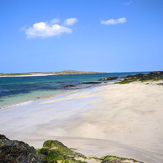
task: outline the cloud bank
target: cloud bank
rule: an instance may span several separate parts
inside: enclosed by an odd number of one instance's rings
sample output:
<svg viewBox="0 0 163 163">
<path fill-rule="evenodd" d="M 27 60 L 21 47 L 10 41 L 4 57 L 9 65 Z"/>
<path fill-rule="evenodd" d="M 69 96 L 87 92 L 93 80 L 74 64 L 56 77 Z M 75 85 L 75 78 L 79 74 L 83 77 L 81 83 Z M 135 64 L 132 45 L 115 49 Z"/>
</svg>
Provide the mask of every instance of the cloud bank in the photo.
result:
<svg viewBox="0 0 163 163">
<path fill-rule="evenodd" d="M 29 28 L 25 29 L 25 31 L 27 38 L 34 38 L 39 37 L 43 38 L 55 36 L 59 36 L 64 33 L 72 33 L 72 29 L 65 26 L 67 26 L 74 25 L 78 20 L 75 18 L 69 18 L 64 21 L 63 25 L 61 25 L 57 24 L 61 21 L 58 19 L 54 19 L 49 22 L 50 23 L 46 22 L 41 22 L 33 24 L 33 26 Z"/>
<path fill-rule="evenodd" d="M 125 22 L 128 20 L 124 17 L 116 19 L 110 19 L 105 21 L 103 20 L 102 19 L 101 24 L 108 25 L 112 25 L 125 23 Z"/>
</svg>

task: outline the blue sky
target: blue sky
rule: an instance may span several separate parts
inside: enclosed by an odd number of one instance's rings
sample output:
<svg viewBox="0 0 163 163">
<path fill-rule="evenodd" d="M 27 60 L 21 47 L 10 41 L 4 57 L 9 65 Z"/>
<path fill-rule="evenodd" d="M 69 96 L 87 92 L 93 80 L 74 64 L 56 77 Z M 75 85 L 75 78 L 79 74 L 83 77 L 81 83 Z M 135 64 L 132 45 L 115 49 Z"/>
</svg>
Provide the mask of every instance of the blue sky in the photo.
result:
<svg viewBox="0 0 163 163">
<path fill-rule="evenodd" d="M 25 72 L 52 72 L 66 70 L 97 71 L 105 72 L 154 71 L 163 70 L 163 0 L 75 0 L 0 0 L 0 55 L 1 57 L 0 72 L 4 73 Z"/>
</svg>

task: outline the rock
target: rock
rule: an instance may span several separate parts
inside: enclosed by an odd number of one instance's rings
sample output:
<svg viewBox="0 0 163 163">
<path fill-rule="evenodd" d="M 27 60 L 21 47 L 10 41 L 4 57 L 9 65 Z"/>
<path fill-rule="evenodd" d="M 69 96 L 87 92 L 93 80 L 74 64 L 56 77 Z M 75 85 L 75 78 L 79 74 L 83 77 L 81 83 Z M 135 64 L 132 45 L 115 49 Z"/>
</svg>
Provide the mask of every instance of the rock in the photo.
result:
<svg viewBox="0 0 163 163">
<path fill-rule="evenodd" d="M 84 161 L 80 161 L 82 160 L 87 157 L 85 157 L 85 156 L 72 150 L 73 149 L 70 149 L 62 143 L 56 140 L 47 140 L 49 141 L 45 141 L 43 145 L 43 148 L 39 149 L 38 152 L 40 154 L 43 156 L 43 160 L 52 162 L 56 162 L 71 163 L 87 163 Z M 77 158 L 79 159 L 76 159 Z"/>
<path fill-rule="evenodd" d="M 36 150 L 32 147 L 25 143 L 21 141 L 14 140 L 10 140 L 3 135 L 0 135 L 0 162 L 7 163 L 41 163 L 41 162 L 38 155 L 36 155 Z"/>
<path fill-rule="evenodd" d="M 0 163 L 60 163 L 58 162 L 66 163 L 87 163 L 86 160 L 92 161 L 96 160 L 96 161 L 104 163 L 122 163 L 128 161 L 135 163 L 133 162 L 143 163 L 132 159 L 122 158 L 114 156 L 110 156 L 108 155 L 101 158 L 94 157 L 90 158 L 88 158 L 81 154 L 74 151 L 75 150 L 70 149 L 62 143 L 56 140 L 49 140 L 44 142 L 43 147 L 44 148 L 38 149 L 37 150 L 37 155 L 35 149 L 27 144 L 21 141 L 14 140 L 10 140 L 4 135 L 0 135 Z"/>
<path fill-rule="evenodd" d="M 125 79 L 115 83 L 116 84 L 124 84 L 136 81 L 143 81 L 141 82 L 151 80 L 157 80 L 155 81 L 159 80 L 163 80 L 163 71 L 159 71 L 155 72 L 151 72 L 147 74 L 140 74 L 132 75 L 128 75 L 125 77 L 123 78 Z"/>
<path fill-rule="evenodd" d="M 107 77 L 105 78 L 99 79 L 99 81 L 106 81 L 111 80 L 115 80 L 119 77 Z"/>
<path fill-rule="evenodd" d="M 56 140 L 48 140 L 43 143 L 43 148 L 60 148 L 61 150 L 61 148 L 66 150 L 70 150 L 71 151 L 68 147 L 63 144 L 63 143 Z"/>
<path fill-rule="evenodd" d="M 101 84 L 101 82 L 82 82 L 82 84 Z"/>
<path fill-rule="evenodd" d="M 163 71 L 159 71 L 155 72 L 151 72 L 147 74 L 143 74 L 129 75 L 124 78 L 131 79 L 135 80 L 134 79 L 144 80 L 148 80 L 152 79 L 156 80 L 163 79 Z"/>
<path fill-rule="evenodd" d="M 158 85 L 163 86 L 163 83 L 158 83 Z"/>
<path fill-rule="evenodd" d="M 144 163 L 142 162 L 134 159 L 128 158 L 118 157 L 116 156 L 106 155 L 108 156 L 105 156 L 100 159 L 101 161 L 101 163 Z"/>
<path fill-rule="evenodd" d="M 6 140 L 10 140 L 8 138 L 7 139 L 5 135 L 1 135 L 0 133 L 0 141 L 2 139 Z"/>
<path fill-rule="evenodd" d="M 55 82 L 58 83 L 71 83 L 68 81 L 63 81 L 61 82 Z"/>
<path fill-rule="evenodd" d="M 63 86 L 64 88 L 71 87 L 75 87 L 75 85 L 67 85 Z"/>
<path fill-rule="evenodd" d="M 111 161 L 107 160 L 107 161 L 100 162 L 103 163 L 122 163 L 122 161 L 121 160 Z"/>
</svg>

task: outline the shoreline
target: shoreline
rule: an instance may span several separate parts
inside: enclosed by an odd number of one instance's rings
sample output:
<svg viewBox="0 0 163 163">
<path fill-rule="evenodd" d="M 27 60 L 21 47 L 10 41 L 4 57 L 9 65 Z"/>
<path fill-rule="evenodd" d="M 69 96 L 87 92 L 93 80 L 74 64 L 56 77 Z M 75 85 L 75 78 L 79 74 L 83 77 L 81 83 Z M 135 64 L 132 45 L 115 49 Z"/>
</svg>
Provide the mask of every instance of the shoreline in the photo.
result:
<svg viewBox="0 0 163 163">
<path fill-rule="evenodd" d="M 33 77 L 44 76 L 48 76 L 57 75 L 55 74 L 34 74 L 32 75 L 17 75 L 9 76 L 11 75 L 7 76 L 0 76 L 0 78 L 11 77 Z"/>
<path fill-rule="evenodd" d="M 98 155 L 103 156 L 107 154 L 131 158 L 150 163 L 161 163 L 163 160 L 161 153 L 163 149 L 162 140 L 163 132 L 162 128 L 163 122 L 162 118 L 163 114 L 162 112 L 163 100 L 163 86 L 156 85 L 157 82 L 148 82 L 149 84 L 138 82 L 127 84 L 110 84 L 94 87 L 88 89 L 80 90 L 74 93 L 50 98 L 33 102 L 23 106 L 19 106 L 12 108 L 0 110 L 0 116 L 1 120 L 0 125 L 0 132 L 10 138 L 15 139 L 22 140 L 37 148 L 42 146 L 42 144 L 45 140 L 56 139 L 62 142 L 67 146 L 78 149 L 78 151 L 88 156 L 94 156 Z M 158 82 L 163 84 L 163 80 Z"/>
<path fill-rule="evenodd" d="M 97 85 L 96 85 L 90 84 L 90 86 L 78 88 L 67 90 L 65 90 L 59 93 L 48 96 L 42 97 L 36 97 L 35 99 L 27 101 L 22 102 L 7 106 L 1 107 L 0 110 L 13 108 L 16 107 L 26 105 L 36 101 L 49 99 L 52 98 L 58 97 L 71 94 L 84 90 L 91 88 L 96 87 Z M 100 83 L 102 84 L 98 84 L 98 87 L 99 86 L 106 85 L 106 83 Z M 108 84 L 112 82 L 108 82 L 107 84 Z"/>
<path fill-rule="evenodd" d="M 8 109 L 13 108 L 20 106 L 27 105 L 36 101 L 49 99 L 52 98 L 59 96 L 62 96 L 76 92 L 78 90 L 69 90 L 68 92 L 64 92 L 63 94 L 63 92 L 58 94 L 44 97 L 38 97 L 32 100 L 23 102 L 21 103 L 14 104 L 9 106 L 7 106 L 0 108 L 0 110 Z"/>
</svg>

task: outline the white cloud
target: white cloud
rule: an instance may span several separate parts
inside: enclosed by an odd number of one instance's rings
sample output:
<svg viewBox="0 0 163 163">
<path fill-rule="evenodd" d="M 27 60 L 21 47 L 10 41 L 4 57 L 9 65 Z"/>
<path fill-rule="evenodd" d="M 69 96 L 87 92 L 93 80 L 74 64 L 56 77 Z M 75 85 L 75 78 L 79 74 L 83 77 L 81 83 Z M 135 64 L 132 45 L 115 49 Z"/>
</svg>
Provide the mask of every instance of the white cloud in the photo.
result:
<svg viewBox="0 0 163 163">
<path fill-rule="evenodd" d="M 56 19 L 52 19 L 50 22 L 51 24 L 55 24 L 60 22 L 60 19 L 54 18 Z"/>
<path fill-rule="evenodd" d="M 60 20 L 58 19 L 54 19 L 49 22 L 51 23 L 45 22 L 41 22 L 33 24 L 33 26 L 29 28 L 27 28 L 26 27 L 25 32 L 27 36 L 27 38 L 33 38 L 40 37 L 42 38 L 54 36 L 58 36 L 64 33 L 72 33 L 72 29 L 65 26 L 66 25 L 62 25 L 56 24 L 60 22 Z M 68 18 L 70 19 L 66 19 L 65 21 L 70 20 L 68 21 L 69 25 L 72 25 L 76 23 L 75 19 L 78 20 L 75 18 Z"/>
<path fill-rule="evenodd" d="M 104 21 L 102 19 L 101 24 L 108 25 L 112 25 L 117 24 L 124 23 L 128 20 L 124 17 L 116 19 L 111 19 Z"/>
<path fill-rule="evenodd" d="M 64 21 L 64 25 L 70 26 L 73 25 L 78 22 L 77 18 L 71 18 L 67 19 Z"/>
</svg>

